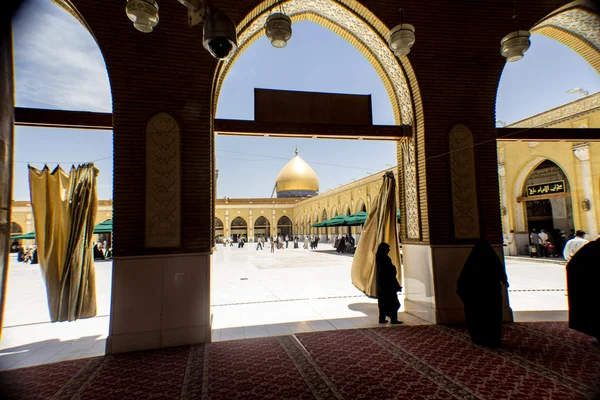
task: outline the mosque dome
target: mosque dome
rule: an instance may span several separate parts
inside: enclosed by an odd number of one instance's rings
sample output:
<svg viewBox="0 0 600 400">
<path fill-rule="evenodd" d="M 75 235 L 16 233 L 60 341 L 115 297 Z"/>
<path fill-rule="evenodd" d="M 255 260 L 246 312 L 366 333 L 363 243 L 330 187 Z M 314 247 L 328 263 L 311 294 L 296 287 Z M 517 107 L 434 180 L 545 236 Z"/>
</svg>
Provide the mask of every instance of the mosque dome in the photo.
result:
<svg viewBox="0 0 600 400">
<path fill-rule="evenodd" d="M 318 177 L 314 170 L 298 155 L 297 148 L 295 157 L 286 164 L 277 177 L 275 187 L 278 198 L 303 197 L 310 197 L 318 195 L 319 189 L 319 182 Z"/>
</svg>

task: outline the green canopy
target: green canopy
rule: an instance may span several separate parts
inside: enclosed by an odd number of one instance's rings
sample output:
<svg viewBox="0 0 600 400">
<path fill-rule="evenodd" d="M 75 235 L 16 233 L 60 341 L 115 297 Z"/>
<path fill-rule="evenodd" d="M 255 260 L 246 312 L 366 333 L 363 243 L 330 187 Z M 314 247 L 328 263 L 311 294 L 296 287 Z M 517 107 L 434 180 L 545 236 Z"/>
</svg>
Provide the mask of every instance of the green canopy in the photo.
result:
<svg viewBox="0 0 600 400">
<path fill-rule="evenodd" d="M 26 234 L 15 235 L 17 236 L 13 236 L 9 239 L 14 240 L 23 240 L 27 239 L 28 240 L 35 239 L 35 232 L 30 232 Z"/>
<path fill-rule="evenodd" d="M 399 224 L 400 220 L 400 209 L 397 209 L 397 215 L 396 213 L 397 217 L 397 221 Z"/>
<path fill-rule="evenodd" d="M 101 234 L 112 233 L 113 228 L 112 219 L 108 219 L 95 226 L 94 230 L 94 234 Z"/>
<path fill-rule="evenodd" d="M 347 226 L 347 216 L 343 215 L 337 215 L 334 217 L 326 221 L 323 221 L 324 225 L 324 226 L 328 227 L 343 226 Z"/>
<path fill-rule="evenodd" d="M 352 226 L 363 225 L 367 219 L 368 213 L 364 211 L 360 211 L 350 216 L 346 217 L 347 224 L 348 226 Z"/>
<path fill-rule="evenodd" d="M 322 222 L 318 222 L 314 224 L 312 224 L 312 227 L 325 227 L 326 225 L 325 226 L 326 221 L 320 221 Z"/>
</svg>

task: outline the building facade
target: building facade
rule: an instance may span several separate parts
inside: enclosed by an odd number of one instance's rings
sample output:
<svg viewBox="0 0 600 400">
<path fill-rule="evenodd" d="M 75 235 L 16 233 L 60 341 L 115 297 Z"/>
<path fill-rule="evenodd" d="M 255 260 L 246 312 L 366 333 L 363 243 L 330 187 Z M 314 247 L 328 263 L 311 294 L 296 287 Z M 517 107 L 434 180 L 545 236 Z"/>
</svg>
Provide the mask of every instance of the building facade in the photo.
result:
<svg viewBox="0 0 600 400">
<path fill-rule="evenodd" d="M 568 238 L 574 230 L 584 230 L 587 234 L 587 238 L 592 240 L 598 237 L 600 222 L 600 142 L 575 142 L 566 140 L 559 142 L 498 142 L 498 165 L 501 199 L 501 210 L 504 236 L 509 243 L 507 247 L 509 255 L 527 254 L 529 232 L 533 229 L 545 229 L 555 235 L 565 232 Z M 600 128 L 600 93 L 596 93 L 507 126 L 507 128 L 569 128 L 596 129 Z"/>
</svg>

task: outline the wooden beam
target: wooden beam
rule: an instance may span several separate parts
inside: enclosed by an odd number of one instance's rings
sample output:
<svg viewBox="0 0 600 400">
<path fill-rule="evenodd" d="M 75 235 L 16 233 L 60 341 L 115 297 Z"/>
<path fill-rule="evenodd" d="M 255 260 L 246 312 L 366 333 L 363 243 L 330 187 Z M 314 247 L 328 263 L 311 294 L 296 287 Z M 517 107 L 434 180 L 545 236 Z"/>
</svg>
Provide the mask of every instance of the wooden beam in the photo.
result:
<svg viewBox="0 0 600 400">
<path fill-rule="evenodd" d="M 520 203 L 526 201 L 546 200 L 550 199 L 568 197 L 571 195 L 568 191 L 564 193 L 560 193 L 548 194 L 529 196 L 517 197 L 517 203 Z"/>
<path fill-rule="evenodd" d="M 498 141 L 511 142 L 596 142 L 600 142 L 600 129 L 586 128 L 496 128 L 496 136 Z"/>
<path fill-rule="evenodd" d="M 396 141 L 406 137 L 412 137 L 412 126 L 394 125 L 349 125 L 302 123 L 272 122 L 259 122 L 247 120 L 236 120 L 214 119 L 214 132 L 221 135 L 236 135 L 270 137 L 291 138 L 295 137 L 308 138 L 331 139 L 376 140 L 391 140 Z"/>
<path fill-rule="evenodd" d="M 79 111 L 51 110 L 47 109 L 39 109 L 15 107 L 15 126 L 43 127 L 77 129 L 112 130 L 113 128 L 112 113 L 102 113 Z"/>
</svg>

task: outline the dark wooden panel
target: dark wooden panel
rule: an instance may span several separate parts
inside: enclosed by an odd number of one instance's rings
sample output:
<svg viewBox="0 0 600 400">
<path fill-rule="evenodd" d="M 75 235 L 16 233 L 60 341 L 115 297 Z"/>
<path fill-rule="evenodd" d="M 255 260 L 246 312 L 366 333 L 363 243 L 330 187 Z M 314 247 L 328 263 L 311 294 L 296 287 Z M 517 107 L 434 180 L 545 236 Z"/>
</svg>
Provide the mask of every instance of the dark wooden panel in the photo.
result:
<svg viewBox="0 0 600 400">
<path fill-rule="evenodd" d="M 264 122 L 241 120 L 214 119 L 214 132 L 223 135 L 235 135 L 281 137 L 297 137 L 331 139 L 384 140 L 398 140 L 404 137 L 410 137 L 413 129 L 409 126 L 385 125 L 373 125 L 369 126 L 359 125 L 346 125 L 307 123 L 273 122 Z"/>
<path fill-rule="evenodd" d="M 568 141 L 579 142 L 600 141 L 600 129 L 588 129 L 582 128 L 578 129 L 566 128 L 497 128 L 496 133 L 497 141 L 523 141 L 546 142 L 557 142 Z"/>
<path fill-rule="evenodd" d="M 263 122 L 286 122 L 361 125 L 372 125 L 371 95 L 363 95 L 341 94 L 261 89 L 255 89 L 255 120 Z"/>
<path fill-rule="evenodd" d="M 15 125 L 20 126 L 45 127 L 61 128 L 111 130 L 113 129 L 112 113 L 104 113 L 42 109 L 25 108 L 17 107 L 15 110 Z"/>
</svg>

